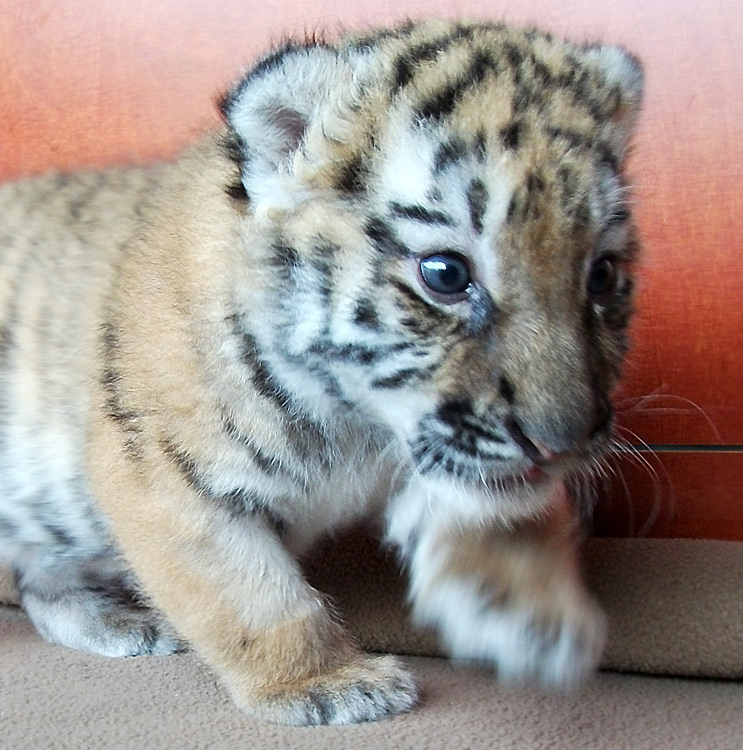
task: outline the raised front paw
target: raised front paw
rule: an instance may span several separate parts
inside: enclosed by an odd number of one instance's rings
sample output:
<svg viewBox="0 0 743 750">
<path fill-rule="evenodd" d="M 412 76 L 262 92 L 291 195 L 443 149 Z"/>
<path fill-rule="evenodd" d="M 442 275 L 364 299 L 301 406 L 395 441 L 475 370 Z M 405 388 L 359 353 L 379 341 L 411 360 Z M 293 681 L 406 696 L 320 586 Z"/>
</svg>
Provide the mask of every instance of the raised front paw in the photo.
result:
<svg viewBox="0 0 743 750">
<path fill-rule="evenodd" d="M 599 663 L 605 639 L 606 621 L 602 611 L 586 594 L 563 591 L 541 601 L 525 599 L 508 602 L 508 597 L 488 597 L 475 584 L 449 581 L 428 603 L 419 602 L 417 614 L 419 621 L 436 625 L 444 643 L 453 657 L 489 663 L 494 666 L 499 680 L 506 683 L 536 683 L 544 687 L 570 689 L 576 687 L 592 673 Z"/>
<path fill-rule="evenodd" d="M 396 658 L 391 656 L 374 657 L 359 655 L 355 660 L 328 673 L 299 681 L 271 684 L 259 690 L 243 691 L 240 686 L 232 685 L 233 696 L 238 704 L 250 714 L 274 723 L 297 726 L 320 725 L 346 725 L 377 720 L 410 710 L 417 701 L 418 693 L 412 677 L 399 664 Z"/>
</svg>

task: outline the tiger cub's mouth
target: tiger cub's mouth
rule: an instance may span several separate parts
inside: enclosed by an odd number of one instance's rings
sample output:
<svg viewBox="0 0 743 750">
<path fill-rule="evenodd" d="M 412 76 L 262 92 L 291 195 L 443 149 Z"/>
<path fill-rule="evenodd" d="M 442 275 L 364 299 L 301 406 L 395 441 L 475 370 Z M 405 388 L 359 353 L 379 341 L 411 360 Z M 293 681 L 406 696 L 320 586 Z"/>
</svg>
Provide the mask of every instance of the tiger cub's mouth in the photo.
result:
<svg viewBox="0 0 743 750">
<path fill-rule="evenodd" d="M 603 418 L 592 427 L 574 430 L 577 435 L 552 435 L 546 431 L 522 426 L 514 417 L 495 418 L 478 414 L 469 401 L 449 401 L 421 421 L 414 440 L 409 443 L 417 471 L 421 474 L 447 475 L 466 483 L 482 484 L 502 492 L 505 488 L 530 487 L 537 488 L 576 471 L 585 472 L 603 456 L 610 447 L 613 418 Z"/>
<path fill-rule="evenodd" d="M 487 481 L 486 484 L 501 485 L 499 486 L 528 485 L 537 487 L 565 473 L 565 469 L 557 467 L 550 467 L 542 465 L 533 465 L 523 470 L 497 475 Z"/>
<path fill-rule="evenodd" d="M 514 478 L 520 479 L 526 482 L 538 481 L 545 476 L 545 473 L 541 467 L 537 466 L 534 466 Z"/>
</svg>

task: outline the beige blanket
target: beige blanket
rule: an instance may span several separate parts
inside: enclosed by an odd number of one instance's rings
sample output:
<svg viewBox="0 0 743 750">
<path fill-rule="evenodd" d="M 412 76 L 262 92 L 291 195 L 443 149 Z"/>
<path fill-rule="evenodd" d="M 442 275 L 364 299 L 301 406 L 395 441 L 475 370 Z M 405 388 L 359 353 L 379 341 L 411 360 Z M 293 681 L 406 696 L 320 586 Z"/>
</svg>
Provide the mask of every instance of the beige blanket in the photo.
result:
<svg viewBox="0 0 743 750">
<path fill-rule="evenodd" d="M 489 750 L 739 750 L 743 745 L 743 682 L 601 673 L 579 693 L 565 695 L 499 688 L 489 672 L 442 659 L 406 657 L 421 686 L 424 701 L 410 714 L 370 725 L 342 728 L 293 729 L 267 725 L 238 713 L 212 672 L 192 654 L 110 660 L 43 643 L 19 608 L 0 605 L 0 747 L 15 750 L 79 749 L 90 750 L 184 750 L 261 748 L 323 750 L 405 750 L 410 749 Z M 743 575 L 743 543 L 635 540 L 596 540 L 587 545 L 586 558 L 591 584 L 610 614 L 610 636 L 604 664 L 618 669 L 692 675 L 743 676 L 743 598 L 738 591 Z M 435 639 L 413 631 L 405 620 L 401 585 L 394 560 L 379 553 L 372 541 L 358 537 L 327 546 L 309 566 L 312 580 L 332 595 L 345 613 L 348 625 L 367 648 L 424 654 L 436 653 Z M 0 597 L 13 596 L 7 577 L 0 585 Z"/>
</svg>

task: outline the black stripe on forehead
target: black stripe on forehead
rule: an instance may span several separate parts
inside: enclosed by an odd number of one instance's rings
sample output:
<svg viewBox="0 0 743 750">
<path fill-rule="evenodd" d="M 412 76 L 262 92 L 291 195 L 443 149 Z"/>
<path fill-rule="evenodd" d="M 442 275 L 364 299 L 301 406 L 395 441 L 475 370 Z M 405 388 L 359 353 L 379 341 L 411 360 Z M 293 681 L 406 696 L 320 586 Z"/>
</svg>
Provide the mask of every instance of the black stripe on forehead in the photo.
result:
<svg viewBox="0 0 743 750">
<path fill-rule="evenodd" d="M 477 234 L 482 234 L 484 226 L 484 216 L 487 208 L 488 194 L 486 186 L 480 178 L 475 178 L 470 183 L 467 189 L 466 196 L 471 223 Z"/>
<path fill-rule="evenodd" d="M 450 45 L 451 38 L 439 38 L 418 44 L 399 56 L 394 65 L 395 75 L 393 85 L 393 91 L 398 91 L 408 85 L 414 76 L 415 69 L 424 62 L 434 58 Z"/>
<path fill-rule="evenodd" d="M 401 218 L 413 220 L 422 223 L 426 224 L 450 226 L 454 225 L 454 221 L 449 215 L 437 210 L 428 208 L 418 204 L 401 204 L 393 201 L 390 205 L 390 210 L 393 215 Z"/>
<path fill-rule="evenodd" d="M 344 193 L 354 194 L 363 193 L 366 189 L 366 184 L 369 173 L 369 166 L 366 162 L 364 156 L 360 154 L 357 154 L 340 166 L 339 166 L 335 181 L 335 188 Z"/>
<path fill-rule="evenodd" d="M 446 139 L 438 146 L 433 159 L 433 172 L 437 175 L 443 173 L 473 157 L 476 162 L 480 164 L 486 163 L 488 154 L 487 133 L 485 129 L 481 127 L 472 139 L 468 140 L 458 135 L 454 135 Z"/>
<path fill-rule="evenodd" d="M 464 73 L 424 100 L 416 108 L 416 114 L 420 119 L 438 121 L 450 115 L 464 95 L 483 81 L 487 75 L 495 66 L 494 61 L 486 51 L 481 49 L 474 49 L 468 67 Z"/>
<path fill-rule="evenodd" d="M 394 70 L 393 93 L 396 93 L 409 84 L 415 76 L 415 71 L 425 63 L 432 60 L 450 48 L 455 42 L 473 38 L 473 29 L 465 25 L 459 24 L 452 28 L 448 34 L 443 35 L 414 44 L 399 55 L 394 64 Z"/>
<path fill-rule="evenodd" d="M 439 173 L 445 171 L 448 167 L 457 163 L 464 159 L 468 153 L 467 145 L 464 139 L 457 137 L 452 137 L 441 144 L 437 150 L 434 159 L 434 172 Z"/>
<path fill-rule="evenodd" d="M 518 119 L 511 122 L 501 130 L 500 134 L 504 147 L 509 150 L 517 150 L 522 140 L 523 127 L 523 123 Z"/>
<path fill-rule="evenodd" d="M 412 255 L 412 250 L 403 243 L 392 228 L 384 220 L 379 217 L 371 217 L 364 227 L 364 231 L 367 236 L 375 248 L 385 255 L 394 255 L 400 257 L 408 257 Z"/>
</svg>

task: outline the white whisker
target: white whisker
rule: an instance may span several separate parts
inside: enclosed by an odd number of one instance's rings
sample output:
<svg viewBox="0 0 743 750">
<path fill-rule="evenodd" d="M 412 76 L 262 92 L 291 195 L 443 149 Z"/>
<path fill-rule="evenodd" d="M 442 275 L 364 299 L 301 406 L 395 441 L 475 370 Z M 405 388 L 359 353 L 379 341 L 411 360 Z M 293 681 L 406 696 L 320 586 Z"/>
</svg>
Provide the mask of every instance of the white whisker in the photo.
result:
<svg viewBox="0 0 743 750">
<path fill-rule="evenodd" d="M 688 415 L 696 413 L 701 415 L 718 443 L 724 443 L 722 436 L 712 418 L 704 408 L 690 399 L 683 396 L 659 392 L 660 388 L 652 393 L 642 396 L 625 398 L 613 403 L 618 413 L 636 414 L 635 413 Z M 683 404 L 687 407 L 673 406 L 674 402 Z M 659 401 L 664 403 L 656 405 Z"/>
<path fill-rule="evenodd" d="M 675 495 L 670 477 L 662 462 L 649 445 L 634 432 L 628 428 L 621 426 L 617 429 L 628 434 L 635 442 L 630 441 L 619 434 L 615 436 L 614 443 L 615 449 L 613 456 L 625 456 L 648 475 L 651 479 L 653 490 L 649 514 L 642 525 L 635 533 L 633 528 L 633 536 L 643 537 L 647 535 L 657 523 L 664 505 L 666 505 L 668 522 L 672 519 L 675 512 Z M 621 470 L 621 466 L 617 464 L 618 476 L 622 484 L 632 517 L 632 525 L 634 528 L 634 507 L 629 487 Z M 661 476 L 653 463 L 648 459 L 648 455 L 652 456 L 664 474 Z M 664 504 L 664 485 L 669 489 Z"/>
</svg>

